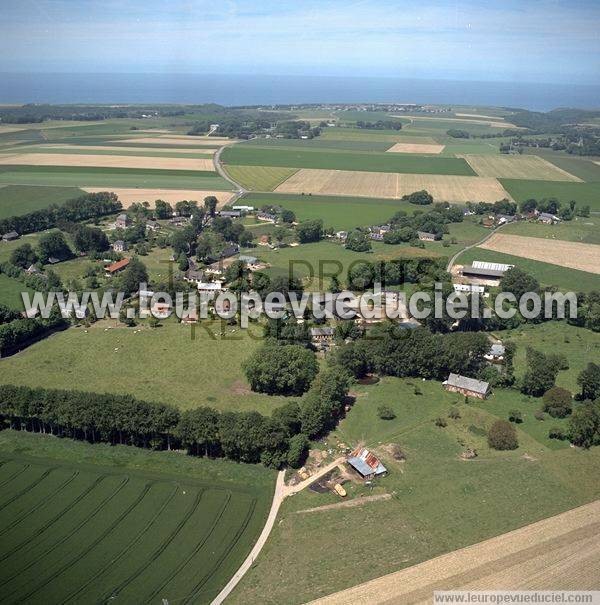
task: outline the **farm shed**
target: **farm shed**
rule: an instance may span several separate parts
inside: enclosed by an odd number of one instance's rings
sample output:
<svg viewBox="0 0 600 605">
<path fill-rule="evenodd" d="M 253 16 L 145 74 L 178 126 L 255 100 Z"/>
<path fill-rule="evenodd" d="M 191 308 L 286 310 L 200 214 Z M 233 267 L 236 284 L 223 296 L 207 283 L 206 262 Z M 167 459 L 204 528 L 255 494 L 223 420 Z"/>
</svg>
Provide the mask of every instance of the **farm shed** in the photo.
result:
<svg viewBox="0 0 600 605">
<path fill-rule="evenodd" d="M 124 259 L 114 263 L 106 267 L 106 272 L 107 276 L 111 276 L 125 269 L 129 264 L 129 259 Z"/>
<path fill-rule="evenodd" d="M 418 231 L 418 239 L 422 241 L 436 241 L 442 239 L 442 235 L 437 233 L 432 233 L 420 231 Z"/>
<path fill-rule="evenodd" d="M 13 241 L 20 238 L 19 234 L 15 231 L 10 231 L 12 232 L 5 233 L 2 237 L 3 241 L 7 242 L 12 241 Z"/>
<path fill-rule="evenodd" d="M 482 381 L 475 379 L 452 373 L 451 373 L 446 381 L 443 382 L 444 387 L 447 391 L 454 392 L 458 392 L 466 396 L 472 396 L 480 399 L 484 399 L 490 394 L 490 387 L 488 382 Z"/>
<path fill-rule="evenodd" d="M 350 455 L 347 459 L 347 463 L 360 474 L 362 478 L 369 479 L 386 474 L 387 470 L 380 460 L 368 450 L 365 448 L 357 447 Z"/>
</svg>

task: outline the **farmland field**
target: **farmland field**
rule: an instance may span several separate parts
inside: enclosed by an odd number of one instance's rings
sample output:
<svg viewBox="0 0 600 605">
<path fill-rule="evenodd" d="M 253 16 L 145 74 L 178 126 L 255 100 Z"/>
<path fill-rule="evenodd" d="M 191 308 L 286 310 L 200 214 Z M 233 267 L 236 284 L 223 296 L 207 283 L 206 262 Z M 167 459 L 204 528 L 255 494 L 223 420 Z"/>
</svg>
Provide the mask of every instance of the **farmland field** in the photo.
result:
<svg viewBox="0 0 600 605">
<path fill-rule="evenodd" d="M 397 143 L 389 148 L 386 152 L 399 153 L 428 154 L 440 154 L 444 149 L 444 145 L 411 143 Z"/>
<path fill-rule="evenodd" d="M 461 254 L 456 262 L 462 265 L 478 260 L 518 265 L 525 271 L 533 275 L 543 286 L 556 286 L 564 290 L 577 292 L 597 290 L 599 286 L 599 279 L 597 274 L 577 270 L 517 256 L 476 247 Z"/>
<path fill-rule="evenodd" d="M 144 157 L 194 158 L 203 159 L 211 159 L 216 149 L 183 149 L 159 148 L 135 147 L 92 145 L 87 146 L 50 144 L 51 145 L 28 146 L 24 148 L 16 147 L 4 149 L 2 153 L 19 153 L 25 151 L 28 153 L 87 155 L 91 154 L 96 155 L 122 155 Z"/>
<path fill-rule="evenodd" d="M 384 378 L 377 385 L 353 387 L 356 402 L 333 434 L 324 440 L 323 448 L 363 442 L 379 456 L 390 471 L 387 477 L 375 480 L 370 488 L 353 482 L 345 483 L 350 499 L 366 495 L 391 494 L 391 498 L 354 507 L 302 514 L 296 512 L 334 502 L 332 494 L 301 493 L 284 503 L 269 543 L 231 597 L 234 605 L 254 603 L 302 603 L 391 572 L 406 568 L 447 552 L 470 545 L 597 499 L 600 495 L 597 473 L 600 456 L 598 448 L 587 451 L 552 445 L 546 434 L 552 423 L 537 421 L 542 429 L 518 428 L 519 449 L 509 452 L 496 452 L 487 447 L 486 430 L 498 417 L 494 410 L 498 396 L 529 416 L 539 407 L 539 401 L 523 402 L 518 392 L 502 391 L 486 402 L 466 405 L 463 397 L 445 392 L 439 382 Z M 446 417 L 451 406 L 458 406 L 461 418 L 448 421 L 446 429 L 434 426 L 435 417 Z M 368 559 L 369 565 L 348 565 L 348 553 L 355 551 L 359 543 L 361 556 Z M 383 403 L 392 408 L 397 418 L 388 421 L 379 419 L 376 408 Z M 390 443 L 398 444 L 407 458 L 402 463 L 394 459 L 387 448 Z M 459 455 L 467 447 L 474 447 L 479 455 L 472 461 L 461 460 Z M 504 417 L 506 402 L 497 408 Z"/>
<path fill-rule="evenodd" d="M 195 190 L 191 189 L 184 190 L 176 189 L 162 189 L 122 188 L 106 186 L 108 187 L 85 187 L 84 190 L 88 192 L 109 191 L 114 192 L 118 197 L 124 208 L 127 208 L 134 203 L 141 203 L 146 201 L 153 205 L 156 200 L 160 199 L 173 205 L 182 200 L 192 200 L 200 202 L 207 196 L 213 196 L 217 197 L 220 206 L 225 205 L 232 197 L 233 193 L 225 191 Z"/>
<path fill-rule="evenodd" d="M 126 447 L 63 442 L 53 437 L 4 431 L 0 437 L 0 481 L 3 487 L 0 505 L 1 559 L 0 582 L 4 602 L 52 603 L 117 602 L 161 603 L 164 599 L 184 603 L 209 603 L 224 585 L 250 548 L 264 522 L 272 489 L 273 473 L 259 467 L 248 468 L 223 461 L 182 459 L 180 454 L 153 453 Z"/>
<path fill-rule="evenodd" d="M 411 214 L 418 208 L 414 205 L 397 200 L 383 199 L 367 199 L 363 197 L 341 197 L 313 195 L 309 196 L 278 194 L 264 194 L 254 193 L 245 196 L 240 203 L 245 203 L 259 207 L 266 204 L 277 204 L 294 212 L 299 221 L 315 219 L 322 219 L 326 227 L 333 227 L 337 230 L 346 230 L 359 226 L 372 225 L 384 223 L 390 219 L 397 211 L 402 210 Z"/>
<path fill-rule="evenodd" d="M 579 178 L 537 156 L 529 155 L 518 156 L 496 155 L 465 155 L 462 156 L 479 176 L 512 179 L 530 179 L 553 181 L 582 181 Z"/>
<path fill-rule="evenodd" d="M 391 142 L 379 141 L 375 138 L 374 139 L 366 138 L 363 140 L 344 139 L 340 140 L 332 139 L 322 135 L 309 140 L 297 139 L 272 139 L 268 141 L 269 148 L 283 148 L 306 151 L 327 149 L 335 151 L 340 150 L 363 152 L 385 152 L 392 144 Z M 252 146 L 265 147 L 267 143 L 264 139 L 255 139 L 242 143 L 246 146 Z"/>
<path fill-rule="evenodd" d="M 516 179 L 500 179 L 502 185 L 510 194 L 514 200 L 521 202 L 531 198 L 537 199 L 548 198 L 556 198 L 564 204 L 568 204 L 572 200 L 576 201 L 580 206 L 589 205 L 592 211 L 600 212 L 600 182 L 580 183 L 552 181 L 518 180 Z"/>
<path fill-rule="evenodd" d="M 343 171 L 301 169 L 275 189 L 277 193 L 309 193 L 330 195 L 399 198 L 406 194 L 425 189 L 433 196 L 435 201 L 446 201 L 456 203 L 463 203 L 474 200 L 492 202 L 510 197 L 497 180 L 492 178 L 456 176 Z"/>
<path fill-rule="evenodd" d="M 116 168 L 179 170 L 186 170 L 211 171 L 215 169 L 212 159 L 197 159 L 186 157 L 179 158 L 167 157 L 152 157 L 144 156 L 91 154 L 43 153 L 24 153 L 0 156 L 0 165 L 56 166 L 62 166 Z"/>
<path fill-rule="evenodd" d="M 262 191 L 271 191 L 297 171 L 293 168 L 253 166 L 241 166 L 227 165 L 226 170 L 230 177 L 243 186 L 248 189 Z"/>
<path fill-rule="evenodd" d="M 556 240 L 547 240 L 540 238 L 533 238 L 501 233 L 495 233 L 487 241 L 480 245 L 480 248 L 505 253 L 511 253 L 516 256 L 549 263 L 591 273 L 600 274 L 600 246 L 596 245 Z"/>
<path fill-rule="evenodd" d="M 223 410 L 255 410 L 268 414 L 290 398 L 271 396 L 251 392 L 241 368 L 242 363 L 262 342 L 262 326 L 253 324 L 247 331 L 229 327 L 223 328 L 219 322 L 204 321 L 193 330 L 170 319 L 157 329 L 143 328 L 137 330 L 114 326 L 116 320 L 106 320 L 95 324 L 88 330 L 77 328 L 58 333 L 29 347 L 24 351 L 2 361 L 0 382 L 52 388 L 71 388 L 75 379 L 78 389 L 96 392 L 127 393 L 142 399 L 171 403 L 185 409 L 206 405 Z"/>
<path fill-rule="evenodd" d="M 0 168 L 0 183 L 73 187 L 99 187 L 104 189 L 112 187 L 127 187 L 189 189 L 214 190 L 231 190 L 231 184 L 214 172 L 202 171 L 146 169 L 52 166 L 32 166 L 4 165 Z"/>
<path fill-rule="evenodd" d="M 588 218 L 582 217 L 577 217 L 570 221 L 561 221 L 559 224 L 549 225 L 538 222 L 522 221 L 517 221 L 503 227 L 502 234 L 510 234 L 554 240 L 562 240 L 592 244 L 600 244 L 600 221 L 597 217 L 593 216 Z"/>
<path fill-rule="evenodd" d="M 224 164 L 251 166 L 272 166 L 317 169 L 325 169 L 382 172 L 474 176 L 475 172 L 469 166 L 466 161 L 460 158 L 418 156 L 407 154 L 339 152 L 324 150 L 306 152 L 275 148 L 240 145 L 235 145 L 225 149 L 221 157 Z"/>
<path fill-rule="evenodd" d="M 600 166 L 589 159 L 570 155 L 545 149 L 532 148 L 525 151 L 528 153 L 538 155 L 548 161 L 562 169 L 578 177 L 585 182 L 600 182 Z"/>
<path fill-rule="evenodd" d="M 73 199 L 85 193 L 76 187 L 56 187 L 8 185 L 3 187 L 0 186 L 0 219 L 29 213 L 49 206 L 52 204 L 59 204 L 69 199 Z"/>
</svg>

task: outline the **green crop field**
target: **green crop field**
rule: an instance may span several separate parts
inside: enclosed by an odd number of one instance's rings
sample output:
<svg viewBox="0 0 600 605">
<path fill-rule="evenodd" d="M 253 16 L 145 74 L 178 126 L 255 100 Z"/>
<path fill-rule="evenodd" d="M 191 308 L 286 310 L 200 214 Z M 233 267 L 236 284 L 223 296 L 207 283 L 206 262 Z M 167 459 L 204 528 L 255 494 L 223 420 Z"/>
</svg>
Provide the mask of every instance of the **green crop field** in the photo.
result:
<svg viewBox="0 0 600 605">
<path fill-rule="evenodd" d="M 193 330 L 170 319 L 157 329 L 115 327 L 116 320 L 107 320 L 99 322 L 88 329 L 74 328 L 56 334 L 29 347 L 24 351 L 2 361 L 0 382 L 52 388 L 72 388 L 75 380 L 78 389 L 96 392 L 128 393 L 142 399 L 159 401 L 173 404 L 186 409 L 206 405 L 223 410 L 256 410 L 266 414 L 290 399 L 251 392 L 241 368 L 242 363 L 262 342 L 262 326 L 253 323 L 247 331 L 223 326 L 219 322 L 203 321 Z"/>
<path fill-rule="evenodd" d="M 214 172 L 178 170 L 114 168 L 51 166 L 22 166 L 2 165 L 0 169 L 0 183 L 35 185 L 47 185 L 67 187 L 127 187 L 220 190 L 231 190 L 231 184 Z"/>
<path fill-rule="evenodd" d="M 53 437 L 4 431 L 0 437 L 0 533 L 2 537 L 0 549 L 0 583 L 4 603 L 84 603 L 97 602 L 160 603 L 165 601 L 183 603 L 209 603 L 224 585 L 250 549 L 264 523 L 269 506 L 274 474 L 261 467 L 250 468 L 221 461 L 184 459 L 178 454 L 152 453 L 123 446 L 111 447 L 59 441 Z M 219 480 L 219 474 L 225 474 L 228 480 Z"/>
<path fill-rule="evenodd" d="M 243 166 L 227 165 L 226 170 L 231 178 L 248 189 L 262 191 L 272 191 L 284 181 L 297 171 L 295 168 L 266 167 L 260 166 Z"/>
<path fill-rule="evenodd" d="M 391 146 L 392 142 L 378 141 L 375 135 L 371 141 L 367 136 L 362 140 L 349 140 L 351 139 L 338 140 L 325 137 L 321 136 L 309 140 L 297 139 L 272 139 L 267 142 L 265 139 L 255 139 L 244 143 L 245 146 L 253 146 L 264 147 L 268 144 L 270 148 L 274 147 L 305 151 L 318 150 L 334 150 L 365 152 L 384 152 Z"/>
<path fill-rule="evenodd" d="M 552 421 L 535 421 L 541 426 L 532 428 L 530 417 L 540 401 L 523 401 L 518 391 L 499 391 L 488 401 L 466 404 L 462 396 L 445 392 L 439 382 L 385 378 L 375 385 L 354 387 L 356 402 L 333 434 L 321 446 L 336 448 L 340 442 L 351 447 L 362 441 L 375 452 L 390 471 L 387 477 L 375 480 L 370 487 L 350 482 L 344 484 L 349 499 L 367 495 L 392 494 L 388 500 L 300 515 L 297 511 L 340 501 L 331 493 L 319 494 L 306 490 L 285 502 L 268 544 L 229 600 L 234 605 L 254 603 L 303 603 L 491 537 L 572 508 L 600 497 L 597 469 L 600 462 L 600 449 L 582 450 L 557 446 L 546 437 Z M 512 408 L 521 409 L 528 420 L 518 426 L 519 449 L 509 452 L 495 452 L 487 447 L 486 432 L 492 422 Z M 394 410 L 397 418 L 388 421 L 379 419 L 376 408 L 383 402 Z M 356 552 L 357 544 L 368 565 L 348 565 L 348 553 Z M 386 446 L 391 443 L 398 444 L 407 458 L 404 462 L 395 461 Z M 462 461 L 459 455 L 468 447 L 476 448 L 478 455 L 474 460 Z M 451 406 L 457 406 L 462 418 L 455 420 L 446 418 Z M 434 418 L 445 416 L 447 428 L 435 427 Z"/>
<path fill-rule="evenodd" d="M 594 215 L 588 218 L 577 217 L 570 221 L 563 221 L 558 224 L 552 225 L 548 225 L 537 222 L 524 221 L 514 222 L 502 228 L 502 233 L 520 235 L 522 236 L 571 241 L 585 243 L 600 244 L 600 218 Z"/>
<path fill-rule="evenodd" d="M 392 153 L 355 153 L 314 150 L 307 152 L 265 147 L 235 145 L 225 149 L 221 157 L 225 164 L 252 166 L 280 166 L 301 168 L 329 169 L 359 171 L 392 172 L 415 174 L 431 174 L 476 176 L 475 173 L 463 159 L 446 157 L 441 158 L 416 155 Z"/>
<path fill-rule="evenodd" d="M 576 292 L 598 290 L 600 283 L 598 275 L 516 256 L 479 248 L 473 248 L 460 255 L 457 260 L 456 264 L 467 264 L 477 260 L 513 264 L 518 266 L 535 277 L 544 286 L 556 286 L 565 291 L 572 291 Z"/>
<path fill-rule="evenodd" d="M 176 150 L 171 151 L 170 146 L 163 146 L 161 151 L 153 150 L 150 148 L 144 151 L 131 150 L 124 147 L 119 148 L 119 150 L 113 150 L 87 149 L 86 146 L 73 146 L 67 147 L 31 146 L 7 149 L 6 152 L 18 153 L 23 152 L 30 153 L 82 155 L 116 155 L 142 157 L 161 157 L 166 158 L 171 157 L 187 159 L 212 159 L 213 155 L 209 153 L 202 153 L 201 149 L 197 150 L 197 153 L 181 153 Z"/>
<path fill-rule="evenodd" d="M 57 187 L 8 185 L 0 188 L 0 219 L 24 214 L 50 206 L 52 204 L 59 204 L 69 199 L 75 198 L 85 193 L 76 187 Z"/>
<path fill-rule="evenodd" d="M 546 198 L 557 198 L 563 203 L 567 204 L 572 200 L 576 201 L 580 206 L 589 205 L 592 211 L 600 212 L 600 182 L 581 183 L 573 182 L 545 181 L 540 181 L 505 179 L 499 179 L 502 185 L 514 200 L 521 202 L 531 198 L 539 199 Z"/>
<path fill-rule="evenodd" d="M 589 159 L 570 155 L 562 152 L 556 152 L 552 150 L 529 148 L 525 151 L 530 154 L 538 155 L 548 161 L 587 182 L 600 182 L 600 166 Z"/>
<path fill-rule="evenodd" d="M 375 225 L 387 222 L 397 211 L 402 210 L 412 214 L 417 208 L 416 206 L 399 200 L 324 196 L 313 195 L 309 196 L 277 194 L 262 194 L 256 193 L 245 196 L 241 202 L 261 208 L 264 204 L 277 204 L 294 212 L 299 221 L 322 218 L 325 227 L 332 227 L 337 230 L 346 230 L 359 226 Z"/>
</svg>

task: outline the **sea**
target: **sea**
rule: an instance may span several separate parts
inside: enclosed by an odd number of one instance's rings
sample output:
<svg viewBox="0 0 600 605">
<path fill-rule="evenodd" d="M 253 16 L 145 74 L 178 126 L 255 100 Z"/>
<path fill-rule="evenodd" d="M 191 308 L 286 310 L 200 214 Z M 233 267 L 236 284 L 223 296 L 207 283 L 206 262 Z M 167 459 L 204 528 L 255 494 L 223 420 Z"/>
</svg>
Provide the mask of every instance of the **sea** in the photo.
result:
<svg viewBox="0 0 600 605">
<path fill-rule="evenodd" d="M 563 107 L 600 109 L 600 85 L 413 79 L 370 77 L 348 77 L 261 75 L 115 73 L 0 73 L 0 104 L 33 103 L 70 104 L 74 103 L 99 104 L 192 104 L 215 103 L 228 106 L 318 103 L 404 103 L 488 106 L 519 108 L 542 111 Z"/>
</svg>

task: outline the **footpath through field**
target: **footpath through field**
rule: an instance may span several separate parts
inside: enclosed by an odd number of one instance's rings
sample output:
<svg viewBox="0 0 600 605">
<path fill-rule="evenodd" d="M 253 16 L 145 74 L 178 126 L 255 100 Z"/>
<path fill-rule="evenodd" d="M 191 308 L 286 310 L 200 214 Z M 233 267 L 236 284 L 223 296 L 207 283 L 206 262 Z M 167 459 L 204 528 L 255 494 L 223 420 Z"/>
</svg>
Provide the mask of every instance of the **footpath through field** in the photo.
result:
<svg viewBox="0 0 600 605">
<path fill-rule="evenodd" d="M 293 495 L 304 489 L 331 471 L 344 462 L 345 458 L 342 456 L 319 470 L 313 475 L 307 479 L 293 486 L 285 486 L 285 471 L 280 471 L 277 478 L 274 496 L 269 514 L 264 527 L 259 537 L 252 550 L 228 583 L 211 603 L 211 605 L 220 605 L 229 595 L 245 574 L 250 568 L 266 542 L 274 525 L 279 509 L 285 497 Z"/>
<path fill-rule="evenodd" d="M 403 605 L 432 602 L 433 591 L 442 590 L 597 590 L 600 565 L 600 499 L 589 504 L 462 549 L 450 553 L 311 602 L 310 605 Z"/>
</svg>

